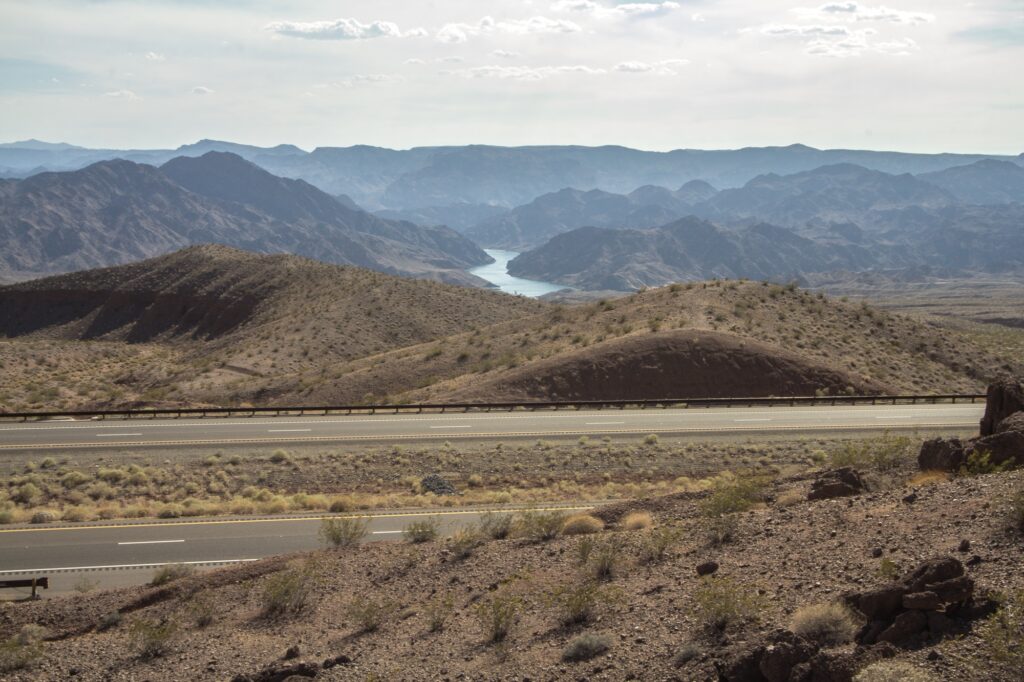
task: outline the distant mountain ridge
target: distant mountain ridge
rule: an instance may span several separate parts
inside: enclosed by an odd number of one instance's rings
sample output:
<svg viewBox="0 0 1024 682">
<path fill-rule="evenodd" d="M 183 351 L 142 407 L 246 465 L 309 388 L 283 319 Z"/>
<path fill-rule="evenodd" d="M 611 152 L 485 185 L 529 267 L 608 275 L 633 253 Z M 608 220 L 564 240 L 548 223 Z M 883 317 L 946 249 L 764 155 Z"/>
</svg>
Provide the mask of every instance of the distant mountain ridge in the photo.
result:
<svg viewBox="0 0 1024 682">
<path fill-rule="evenodd" d="M 388 221 L 349 207 L 305 182 L 277 177 L 232 153 L 209 152 L 201 157 L 174 159 L 161 168 L 122 160 L 103 161 L 74 172 L 40 174 L 22 181 L 0 181 L 0 272 L 45 274 L 120 264 L 170 252 L 195 243 L 219 243 L 265 253 L 294 253 L 337 264 L 357 265 L 386 272 L 478 284 L 462 270 L 491 261 L 484 252 L 456 232 L 444 227 L 425 228 L 404 222 Z"/>
<path fill-rule="evenodd" d="M 987 159 L 1024 163 L 1024 156 L 976 154 L 927 154 L 850 150 L 821 150 L 802 145 L 721 150 L 680 149 L 667 152 L 649 152 L 617 146 L 590 147 L 568 146 L 503 147 L 484 145 L 429 147 L 396 150 L 360 145 L 349 147 L 320 147 L 308 152 L 291 145 L 263 147 L 210 140 L 204 140 L 172 150 L 64 149 L 15 144 L 0 148 L 0 172 L 15 178 L 43 170 L 74 170 L 98 161 L 119 158 L 158 166 L 177 156 L 199 156 L 208 151 L 231 151 L 278 176 L 303 179 L 331 195 L 346 194 L 362 206 L 375 210 L 385 208 L 402 210 L 463 204 L 519 206 L 545 194 L 572 187 L 624 194 L 644 185 L 677 187 L 692 180 L 702 180 L 724 189 L 739 187 L 755 177 L 770 173 L 785 175 L 846 162 L 893 174 L 934 172 Z"/>
</svg>

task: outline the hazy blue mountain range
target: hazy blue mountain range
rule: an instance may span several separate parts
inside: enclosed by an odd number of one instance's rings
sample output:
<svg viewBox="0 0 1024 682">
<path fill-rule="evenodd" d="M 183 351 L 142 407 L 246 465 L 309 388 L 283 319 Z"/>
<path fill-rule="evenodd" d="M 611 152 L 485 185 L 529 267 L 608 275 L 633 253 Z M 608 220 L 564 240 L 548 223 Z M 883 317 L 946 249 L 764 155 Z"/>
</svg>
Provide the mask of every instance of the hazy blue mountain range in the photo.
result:
<svg viewBox="0 0 1024 682">
<path fill-rule="evenodd" d="M 643 186 L 678 187 L 692 180 L 703 180 L 721 189 L 738 188 L 761 174 L 787 175 L 828 165 L 850 163 L 893 174 L 935 172 L 989 158 L 1022 164 L 1024 157 L 971 154 L 919 154 L 850 150 L 821 150 L 801 145 L 730 150 L 682 150 L 651 152 L 616 146 L 592 147 L 564 146 L 501 147 L 478 145 L 455 147 L 427 147 L 397 150 L 366 146 L 316 148 L 310 153 L 288 144 L 268 148 L 207 140 L 173 150 L 129 150 L 89 149 L 30 141 L 0 146 L 0 175 L 20 178 L 42 170 L 73 170 L 106 159 L 119 158 L 158 166 L 178 156 L 199 156 L 209 151 L 230 151 L 279 176 L 303 179 L 332 195 L 345 194 L 367 209 L 416 209 L 464 204 L 496 205 L 509 209 L 529 202 L 537 197 L 569 187 L 625 194 Z"/>
<path fill-rule="evenodd" d="M 159 168 L 126 160 L 101 161 L 78 171 L 39 174 L 26 179 L 0 181 L 0 273 L 19 276 L 62 272 L 125 263 L 174 251 L 190 244 L 217 243 L 264 253 L 292 253 L 331 263 L 357 265 L 385 272 L 474 284 L 483 283 L 461 271 L 492 261 L 479 247 L 447 227 L 422 227 L 408 222 L 390 221 L 349 207 L 304 181 L 277 177 L 232 153 L 207 151 L 202 157 L 177 157 Z"/>
</svg>

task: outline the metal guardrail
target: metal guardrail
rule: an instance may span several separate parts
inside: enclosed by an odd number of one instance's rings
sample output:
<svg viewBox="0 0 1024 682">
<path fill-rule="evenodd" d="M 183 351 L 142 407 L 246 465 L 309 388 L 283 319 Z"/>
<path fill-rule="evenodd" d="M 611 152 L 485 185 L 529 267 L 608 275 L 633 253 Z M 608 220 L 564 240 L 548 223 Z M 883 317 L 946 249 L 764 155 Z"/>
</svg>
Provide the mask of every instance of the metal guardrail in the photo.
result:
<svg viewBox="0 0 1024 682">
<path fill-rule="evenodd" d="M 0 420 L 16 420 L 21 421 L 69 418 L 121 419 L 203 417 L 305 416 L 311 415 L 444 412 L 449 411 L 471 412 L 553 410 L 567 409 L 688 408 L 819 405 L 898 404 L 975 403 L 987 399 L 985 394 L 948 394 L 944 395 L 761 397 L 738 398 L 692 398 L 590 401 L 509 402 L 499 403 L 455 403 L 372 405 L 248 407 L 176 408 L 94 411 L 63 411 L 0 413 Z"/>
</svg>

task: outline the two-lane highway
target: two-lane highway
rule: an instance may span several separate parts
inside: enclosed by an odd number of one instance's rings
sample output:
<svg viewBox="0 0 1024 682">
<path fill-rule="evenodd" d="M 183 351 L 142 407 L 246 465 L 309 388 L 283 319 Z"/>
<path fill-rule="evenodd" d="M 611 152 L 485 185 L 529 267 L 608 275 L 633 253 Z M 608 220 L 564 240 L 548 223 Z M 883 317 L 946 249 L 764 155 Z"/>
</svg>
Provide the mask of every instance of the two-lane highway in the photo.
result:
<svg viewBox="0 0 1024 682">
<path fill-rule="evenodd" d="M 925 428 L 974 428 L 983 414 L 984 404 L 916 405 L 897 405 L 603 410 L 469 413 L 402 414 L 335 416 L 178 419 L 142 419 L 99 421 L 58 421 L 0 424 L 0 450 L 35 450 L 81 448 L 141 447 L 322 442 L 414 440 L 486 439 L 659 433 L 802 432 L 845 430 L 882 430 Z"/>
<path fill-rule="evenodd" d="M 0 580 L 48 576 L 51 584 L 50 595 L 72 591 L 82 578 L 102 588 L 146 583 L 161 565 L 184 564 L 200 568 L 211 568 L 259 559 L 268 556 L 311 550 L 322 546 L 319 537 L 321 517 L 313 515 L 304 517 L 232 518 L 162 522 L 158 521 L 0 528 Z M 457 527 L 479 521 L 485 509 L 369 512 L 366 541 L 400 540 L 405 526 L 431 517 L 438 522 L 440 534 L 448 536 Z M 522 512 L 521 508 L 508 507 L 491 510 L 496 513 L 511 514 Z M 591 506 L 556 506 L 566 513 Z"/>
</svg>

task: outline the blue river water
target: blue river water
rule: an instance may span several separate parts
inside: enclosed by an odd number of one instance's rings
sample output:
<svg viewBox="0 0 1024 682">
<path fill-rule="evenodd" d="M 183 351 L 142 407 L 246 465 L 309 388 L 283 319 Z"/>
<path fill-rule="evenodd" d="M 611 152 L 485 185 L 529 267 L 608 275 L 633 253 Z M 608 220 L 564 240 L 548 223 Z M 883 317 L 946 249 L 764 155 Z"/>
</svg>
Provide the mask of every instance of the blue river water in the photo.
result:
<svg viewBox="0 0 1024 682">
<path fill-rule="evenodd" d="M 486 253 L 495 259 L 494 263 L 471 269 L 469 273 L 490 282 L 506 293 L 523 295 L 529 297 L 538 297 L 548 293 L 568 288 L 566 286 L 547 282 L 522 279 L 509 275 L 507 271 L 507 263 L 520 254 L 516 252 L 492 249 L 485 249 Z"/>
</svg>

